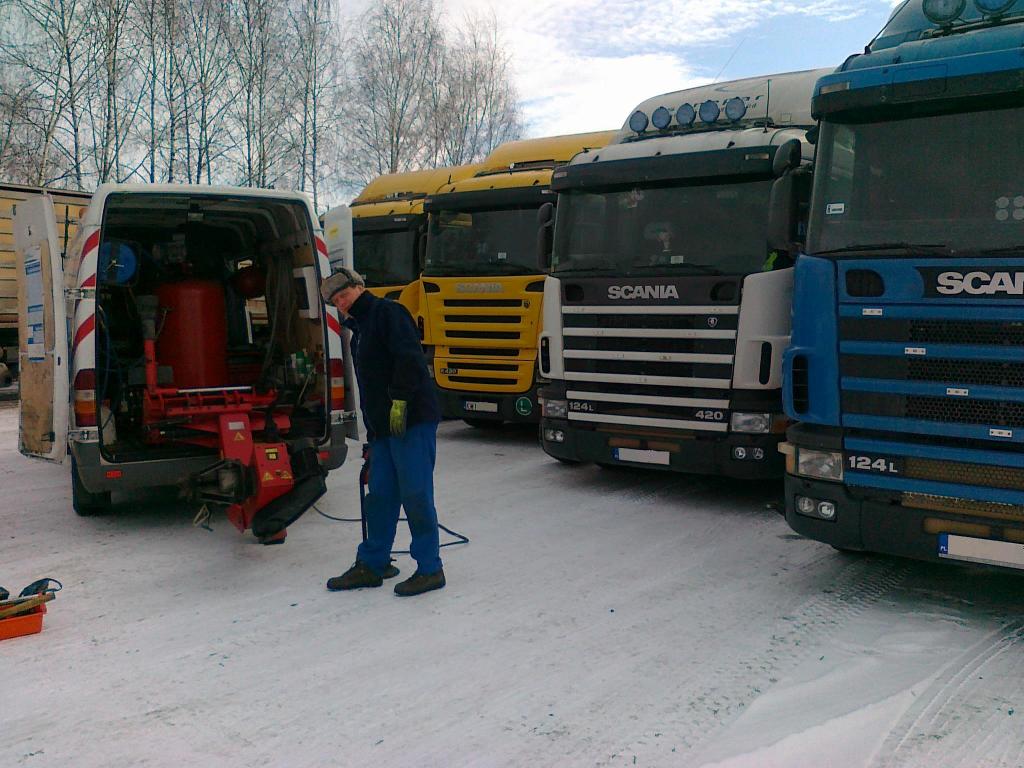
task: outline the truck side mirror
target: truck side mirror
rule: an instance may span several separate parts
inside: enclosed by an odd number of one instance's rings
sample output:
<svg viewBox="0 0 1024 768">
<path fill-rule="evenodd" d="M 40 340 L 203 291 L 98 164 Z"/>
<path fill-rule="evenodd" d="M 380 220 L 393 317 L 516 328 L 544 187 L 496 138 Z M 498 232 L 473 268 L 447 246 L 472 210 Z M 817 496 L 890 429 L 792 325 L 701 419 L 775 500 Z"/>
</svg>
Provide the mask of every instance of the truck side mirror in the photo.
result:
<svg viewBox="0 0 1024 768">
<path fill-rule="evenodd" d="M 791 139 L 779 146 L 773 160 L 773 173 L 775 177 L 780 178 L 789 171 L 798 168 L 802 160 L 801 142 L 797 139 Z"/>
<path fill-rule="evenodd" d="M 546 202 L 539 207 L 537 214 L 537 262 L 540 270 L 545 273 L 550 269 L 553 247 L 554 211 L 554 203 Z"/>
<path fill-rule="evenodd" d="M 767 244 L 769 251 L 781 251 L 795 256 L 803 242 L 809 206 L 812 176 L 810 170 L 797 168 L 786 172 L 774 182 L 770 195 Z"/>
</svg>

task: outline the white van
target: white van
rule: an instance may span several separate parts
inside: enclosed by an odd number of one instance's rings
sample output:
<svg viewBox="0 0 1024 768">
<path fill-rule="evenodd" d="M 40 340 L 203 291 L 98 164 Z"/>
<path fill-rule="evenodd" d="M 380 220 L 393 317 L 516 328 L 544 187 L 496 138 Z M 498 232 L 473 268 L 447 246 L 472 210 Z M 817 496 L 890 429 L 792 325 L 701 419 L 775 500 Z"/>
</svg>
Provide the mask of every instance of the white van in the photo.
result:
<svg viewBox="0 0 1024 768">
<path fill-rule="evenodd" d="M 251 518 L 266 506 L 290 506 L 285 517 L 298 517 L 323 491 L 323 476 L 346 461 L 346 436 L 358 440 L 353 372 L 337 311 L 319 300 L 318 282 L 331 271 L 326 246 L 310 199 L 302 193 L 223 187 L 118 184 L 101 186 L 93 196 L 66 255 L 60 252 L 51 197 L 43 194 L 17 205 L 14 218 L 19 283 L 21 392 L 20 451 L 27 456 L 61 463 L 70 454 L 75 511 L 84 515 L 100 513 L 110 506 L 111 492 L 176 485 L 196 502 L 226 506 L 231 521 L 265 539 Z"/>
</svg>

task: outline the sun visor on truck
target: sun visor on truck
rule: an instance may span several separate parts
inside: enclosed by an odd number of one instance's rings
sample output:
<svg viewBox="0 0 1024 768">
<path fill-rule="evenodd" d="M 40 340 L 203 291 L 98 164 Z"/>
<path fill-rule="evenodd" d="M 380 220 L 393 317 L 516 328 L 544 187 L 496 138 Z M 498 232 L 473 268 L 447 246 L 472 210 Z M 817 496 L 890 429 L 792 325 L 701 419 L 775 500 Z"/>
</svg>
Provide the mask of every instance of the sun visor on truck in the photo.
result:
<svg viewBox="0 0 1024 768">
<path fill-rule="evenodd" d="M 738 176 L 771 177 L 773 160 L 777 150 L 776 146 L 755 146 L 688 154 L 652 156 L 566 166 L 557 170 L 552 178 L 552 189 L 556 191 L 594 187 L 606 187 L 621 184 L 639 184 L 663 181 L 694 180 L 709 178 L 719 179 Z"/>
<path fill-rule="evenodd" d="M 406 215 L 393 215 L 362 218 L 353 218 L 353 234 L 363 234 L 372 232 L 389 231 L 411 229 L 422 223 L 424 216 L 420 214 L 410 214 Z"/>
<path fill-rule="evenodd" d="M 425 212 L 430 213 L 454 210 L 474 210 L 521 206 L 539 206 L 554 199 L 554 194 L 548 186 L 531 186 L 533 187 L 507 188 L 467 192 L 457 192 L 432 196 L 425 201 Z"/>
<path fill-rule="evenodd" d="M 894 111 L 906 116 L 935 114 L 950 110 L 955 105 L 957 110 L 969 108 L 974 101 L 980 109 L 998 106 L 1014 106 L 1024 103 L 1024 69 L 1020 68 L 1019 51 L 1013 51 L 1013 69 L 958 76 L 948 70 L 946 64 L 908 67 L 904 72 L 895 67 L 887 68 L 885 72 L 866 70 L 838 73 L 822 80 L 813 99 L 812 109 L 815 119 L 820 120 L 827 117 L 836 119 L 847 113 L 855 121 L 863 122 L 880 119 Z M 1002 59 L 1008 52 L 999 52 Z"/>
</svg>

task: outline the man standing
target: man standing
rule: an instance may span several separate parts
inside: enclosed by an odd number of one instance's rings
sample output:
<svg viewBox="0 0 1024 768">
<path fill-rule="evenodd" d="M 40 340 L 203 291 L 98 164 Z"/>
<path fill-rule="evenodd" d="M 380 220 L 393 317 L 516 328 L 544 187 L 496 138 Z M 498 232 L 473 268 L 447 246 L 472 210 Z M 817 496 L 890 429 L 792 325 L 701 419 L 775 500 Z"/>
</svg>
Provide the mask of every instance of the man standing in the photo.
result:
<svg viewBox="0 0 1024 768">
<path fill-rule="evenodd" d="M 338 266 L 334 274 L 323 281 L 320 291 L 325 302 L 336 307 L 354 328 L 352 346 L 364 422 L 370 447 L 369 492 L 364 502 L 368 538 L 359 545 L 355 564 L 342 575 L 328 579 L 327 588 L 333 591 L 382 586 L 384 579 L 399 575 L 390 558 L 401 507 L 405 510 L 412 538 L 410 551 L 418 566 L 414 575 L 394 587 L 397 595 L 410 596 L 445 587 L 445 578 L 439 553 L 439 531 L 433 495 L 433 473 L 436 455 L 436 432 L 441 414 L 416 328 L 407 310 L 397 302 L 380 299 L 366 291 L 362 276 L 351 270 Z"/>
</svg>

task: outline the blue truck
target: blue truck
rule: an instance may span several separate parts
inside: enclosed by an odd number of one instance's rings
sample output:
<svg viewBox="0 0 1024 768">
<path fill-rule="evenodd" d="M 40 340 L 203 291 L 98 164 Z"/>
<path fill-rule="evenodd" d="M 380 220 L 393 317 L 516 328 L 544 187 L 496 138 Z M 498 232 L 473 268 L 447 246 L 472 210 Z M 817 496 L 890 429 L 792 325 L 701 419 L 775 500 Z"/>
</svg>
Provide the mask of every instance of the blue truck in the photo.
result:
<svg viewBox="0 0 1024 768">
<path fill-rule="evenodd" d="M 780 450 L 786 455 L 786 518 L 795 531 L 843 550 L 866 550 L 930 560 L 952 559 L 1024 569 L 1024 83 L 1024 0 L 909 0 L 896 8 L 884 29 L 866 49 L 817 83 L 812 111 L 820 126 L 806 251 L 795 267 L 793 339 L 784 359 L 784 405 L 793 423 Z"/>
</svg>

